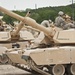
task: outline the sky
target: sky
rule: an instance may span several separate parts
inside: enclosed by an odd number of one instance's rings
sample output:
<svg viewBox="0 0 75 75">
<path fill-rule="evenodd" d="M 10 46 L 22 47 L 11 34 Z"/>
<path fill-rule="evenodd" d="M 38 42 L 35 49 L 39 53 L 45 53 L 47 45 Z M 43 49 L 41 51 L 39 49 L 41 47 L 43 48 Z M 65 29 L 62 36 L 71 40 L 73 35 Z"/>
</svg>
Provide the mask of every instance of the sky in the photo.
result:
<svg viewBox="0 0 75 75">
<path fill-rule="evenodd" d="M 55 6 L 63 6 L 68 5 L 72 3 L 72 0 L 0 0 L 0 6 L 1 6 L 10 10 L 26 10 L 27 8 L 31 8 L 32 9 L 44 7 Z"/>
</svg>

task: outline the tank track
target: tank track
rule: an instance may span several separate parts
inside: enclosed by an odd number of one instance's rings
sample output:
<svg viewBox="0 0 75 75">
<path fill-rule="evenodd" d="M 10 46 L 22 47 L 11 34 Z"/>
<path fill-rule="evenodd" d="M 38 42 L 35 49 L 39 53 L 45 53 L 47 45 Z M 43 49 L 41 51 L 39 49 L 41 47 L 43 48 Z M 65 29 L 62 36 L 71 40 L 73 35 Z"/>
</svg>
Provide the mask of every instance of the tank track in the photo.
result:
<svg viewBox="0 0 75 75">
<path fill-rule="evenodd" d="M 16 64 L 11 61 L 9 63 L 13 66 L 23 70 L 29 72 L 33 74 L 46 75 L 52 75 L 48 73 L 39 68 L 34 64 L 32 60 L 29 60 L 28 63 L 29 68 L 27 67 L 23 64 Z"/>
<path fill-rule="evenodd" d="M 18 64 L 14 64 L 16 65 L 12 64 L 12 66 L 16 67 L 23 70 L 28 72 L 32 72 L 31 69 L 26 69 L 28 68 L 23 66 L 25 65 Z"/>
<path fill-rule="evenodd" d="M 51 74 L 39 68 L 38 69 L 38 65 L 37 67 L 34 62 L 31 60 L 30 59 L 29 64 L 30 68 L 35 71 L 39 73 L 39 74 L 46 75 L 51 75 Z"/>
<path fill-rule="evenodd" d="M 42 66 L 40 67 L 34 63 L 34 60 L 33 62 L 30 58 L 30 60 L 28 60 L 28 65 L 27 66 L 23 64 L 19 64 L 13 63 L 10 59 L 7 63 L 3 63 L 1 64 L 0 62 L 0 65 L 6 64 L 5 65 L 9 64 L 13 66 L 23 70 L 29 72 L 33 74 L 44 75 L 53 75 L 52 70 L 53 65 L 51 68 L 49 67 L 51 66 Z M 71 65 L 69 63 L 67 66 L 66 64 L 65 70 L 65 74 L 62 75 L 72 75 L 70 72 L 70 67 Z M 43 67 L 47 67 L 49 69 L 50 68 L 50 70 L 49 71 L 45 70 L 43 70 Z M 50 71 L 52 72 L 49 72 Z M 68 73 L 67 74 L 67 72 L 68 72 Z"/>
<path fill-rule="evenodd" d="M 53 74 L 52 69 L 55 65 L 51 66 L 46 65 L 48 66 L 42 66 L 42 68 L 39 68 L 38 65 L 35 64 L 33 60 L 29 60 L 29 65 L 31 69 L 37 72 L 42 75 L 59 75 L 57 74 Z M 65 70 L 66 71 L 62 74 L 58 74 L 61 75 L 75 75 L 75 74 L 73 74 L 70 72 L 71 64 L 66 64 L 66 66 L 61 64 L 60 65 L 64 66 Z M 48 68 L 45 70 L 43 70 L 44 67 Z M 75 73 L 74 70 L 74 66 L 73 69 L 73 73 Z M 58 63 L 58 65 L 59 65 L 59 64 Z M 75 64 L 74 65 L 75 67 Z M 48 69 L 48 70 L 47 71 L 47 69 Z M 58 70 L 59 72 L 59 69 Z"/>
<path fill-rule="evenodd" d="M 38 75 L 40 74 L 38 72 L 31 69 L 29 69 L 25 67 L 24 68 L 24 64 L 23 67 L 21 64 L 17 64 L 15 65 L 11 65 L 13 66 L 25 71 L 29 72 L 35 75 L 35 74 Z"/>
<path fill-rule="evenodd" d="M 28 64 L 30 65 L 30 69 L 29 69 L 25 67 L 23 66 L 25 65 L 19 64 L 14 64 L 13 62 L 12 66 L 16 67 L 23 70 L 34 74 L 47 75 L 52 75 L 38 68 L 34 65 L 32 64 Z"/>
<path fill-rule="evenodd" d="M 35 71 L 43 75 L 52 75 L 48 73 L 32 65 L 31 64 L 31 68 Z"/>
</svg>

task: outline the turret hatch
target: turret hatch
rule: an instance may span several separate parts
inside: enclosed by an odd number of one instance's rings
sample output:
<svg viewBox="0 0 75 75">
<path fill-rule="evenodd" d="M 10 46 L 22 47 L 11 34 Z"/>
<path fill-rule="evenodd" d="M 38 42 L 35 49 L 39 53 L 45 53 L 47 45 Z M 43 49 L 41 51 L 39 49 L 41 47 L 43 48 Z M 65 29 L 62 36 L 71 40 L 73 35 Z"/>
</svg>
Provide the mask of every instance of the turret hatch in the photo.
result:
<svg viewBox="0 0 75 75">
<path fill-rule="evenodd" d="M 0 32 L 0 41 L 10 41 L 11 39 L 10 32 Z"/>
</svg>

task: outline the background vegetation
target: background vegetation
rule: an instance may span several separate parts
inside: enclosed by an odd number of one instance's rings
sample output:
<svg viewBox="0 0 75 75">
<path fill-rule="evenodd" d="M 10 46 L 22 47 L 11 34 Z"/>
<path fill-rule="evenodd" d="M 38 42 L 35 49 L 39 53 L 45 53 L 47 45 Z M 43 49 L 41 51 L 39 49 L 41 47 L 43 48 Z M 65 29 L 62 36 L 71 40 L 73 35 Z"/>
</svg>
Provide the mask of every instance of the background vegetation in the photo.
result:
<svg viewBox="0 0 75 75">
<path fill-rule="evenodd" d="M 30 9 L 26 8 L 28 9 L 21 11 L 18 10 L 12 11 L 22 16 L 25 16 L 28 10 L 29 11 L 31 12 L 31 16 L 30 17 L 34 19 L 39 23 L 40 23 L 44 20 L 51 19 L 53 22 L 55 20 L 56 16 L 57 16 L 59 11 L 62 11 L 67 14 L 71 16 L 72 18 L 73 13 L 73 9 L 72 8 L 74 8 L 75 8 L 75 4 L 74 3 L 73 7 L 72 6 L 72 5 L 63 6 L 55 7 L 47 7 L 35 9 Z M 9 23 L 12 24 L 13 24 L 14 21 L 18 21 L 17 20 L 7 15 L 2 13 L 1 11 L 0 14 L 1 15 L 5 16 L 3 17 L 3 21 L 4 21 L 9 24 Z M 75 14 L 75 11 L 74 12 Z M 75 15 L 74 16 L 75 18 Z"/>
</svg>

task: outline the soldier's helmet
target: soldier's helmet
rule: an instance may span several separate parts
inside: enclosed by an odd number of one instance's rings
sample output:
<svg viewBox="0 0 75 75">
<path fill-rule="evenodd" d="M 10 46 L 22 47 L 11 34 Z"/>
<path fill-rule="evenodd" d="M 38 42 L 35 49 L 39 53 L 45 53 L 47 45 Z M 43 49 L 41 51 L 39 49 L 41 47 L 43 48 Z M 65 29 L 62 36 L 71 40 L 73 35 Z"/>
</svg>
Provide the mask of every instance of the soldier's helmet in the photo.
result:
<svg viewBox="0 0 75 75">
<path fill-rule="evenodd" d="M 58 15 L 62 16 L 63 14 L 64 16 L 64 12 L 60 11 L 59 10 Z"/>
</svg>

